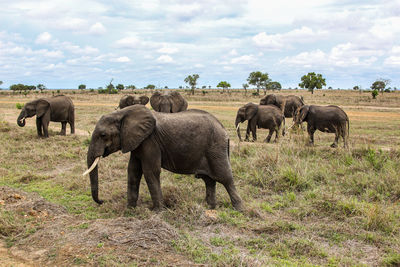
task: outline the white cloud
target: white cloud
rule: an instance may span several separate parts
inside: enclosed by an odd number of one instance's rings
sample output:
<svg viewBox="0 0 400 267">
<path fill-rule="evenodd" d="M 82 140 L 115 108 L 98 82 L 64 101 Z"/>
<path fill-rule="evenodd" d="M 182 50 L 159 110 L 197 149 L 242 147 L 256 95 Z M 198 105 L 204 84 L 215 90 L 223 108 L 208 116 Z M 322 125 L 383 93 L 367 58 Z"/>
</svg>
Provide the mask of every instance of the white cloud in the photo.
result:
<svg viewBox="0 0 400 267">
<path fill-rule="evenodd" d="M 51 34 L 47 32 L 44 32 L 42 33 L 36 38 L 35 43 L 38 44 L 45 44 L 49 43 L 52 38 Z"/>
<path fill-rule="evenodd" d="M 280 64 L 287 65 L 292 65 L 318 67 L 324 66 L 327 67 L 331 66 L 332 67 L 364 67 L 369 66 L 373 63 L 377 61 L 377 56 L 381 56 L 385 53 L 380 50 L 371 49 L 366 47 L 361 47 L 351 43 L 347 43 L 343 44 L 340 44 L 334 47 L 327 54 L 319 49 L 309 52 L 302 52 L 295 56 L 291 57 L 286 57 L 279 62 Z"/>
<path fill-rule="evenodd" d="M 231 62 L 233 64 L 251 64 L 255 63 L 256 60 L 254 56 L 252 55 L 245 55 L 231 59 L 230 63 Z"/>
<path fill-rule="evenodd" d="M 124 56 L 120 57 L 117 58 L 111 60 L 114 62 L 125 63 L 130 62 L 130 59 L 128 57 Z"/>
<path fill-rule="evenodd" d="M 98 35 L 102 35 L 106 33 L 107 31 L 103 24 L 99 22 L 98 22 L 94 24 L 90 27 L 89 31 L 91 34 Z"/>
<path fill-rule="evenodd" d="M 133 37 L 127 37 L 120 39 L 115 42 L 115 46 L 118 48 L 134 49 L 139 47 L 138 46 L 142 43 L 141 42 L 137 37 Z"/>
<path fill-rule="evenodd" d="M 156 61 L 163 63 L 171 63 L 173 62 L 173 58 L 171 56 L 167 55 L 162 55 L 156 59 L 158 60 Z"/>
<path fill-rule="evenodd" d="M 158 48 L 157 52 L 165 54 L 174 54 L 178 52 L 179 50 L 178 48 L 172 47 L 163 47 L 159 49 Z"/>
<path fill-rule="evenodd" d="M 273 34 L 269 35 L 265 32 L 261 32 L 253 37 L 253 40 L 256 45 L 270 50 L 280 50 L 289 47 L 295 43 L 312 43 L 317 41 L 328 33 L 326 31 L 322 31 L 314 32 L 311 28 L 303 26 L 303 27 L 281 34 Z"/>
</svg>

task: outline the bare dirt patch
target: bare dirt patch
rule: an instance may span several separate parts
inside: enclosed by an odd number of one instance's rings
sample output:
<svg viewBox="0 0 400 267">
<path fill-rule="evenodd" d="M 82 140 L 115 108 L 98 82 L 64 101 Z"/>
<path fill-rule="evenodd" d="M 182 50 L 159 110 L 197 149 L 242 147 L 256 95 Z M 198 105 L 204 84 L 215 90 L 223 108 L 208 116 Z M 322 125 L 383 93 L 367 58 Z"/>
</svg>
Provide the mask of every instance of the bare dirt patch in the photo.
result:
<svg viewBox="0 0 400 267">
<path fill-rule="evenodd" d="M 2 209 L 15 213 L 29 219 L 29 224 L 38 225 L 34 233 L 22 238 L 17 238 L 15 244 L 9 249 L 0 246 L 0 263 L 9 264 L 16 266 L 26 266 L 38 264 L 44 264 L 71 265 L 71 261 L 88 264 L 98 264 L 103 261 L 111 260 L 102 258 L 105 255 L 117 255 L 117 259 L 111 259 L 112 263 L 124 263 L 135 262 L 141 265 L 153 265 L 159 263 L 163 263 L 170 266 L 178 264 L 191 265 L 184 257 L 177 255 L 172 246 L 171 240 L 177 240 L 179 236 L 175 228 L 162 220 L 159 214 L 145 220 L 127 217 L 122 217 L 110 219 L 99 219 L 91 221 L 84 220 L 77 216 L 68 214 L 64 207 L 48 202 L 35 193 L 27 193 L 20 190 L 7 187 L 0 187 L 0 204 Z"/>
</svg>

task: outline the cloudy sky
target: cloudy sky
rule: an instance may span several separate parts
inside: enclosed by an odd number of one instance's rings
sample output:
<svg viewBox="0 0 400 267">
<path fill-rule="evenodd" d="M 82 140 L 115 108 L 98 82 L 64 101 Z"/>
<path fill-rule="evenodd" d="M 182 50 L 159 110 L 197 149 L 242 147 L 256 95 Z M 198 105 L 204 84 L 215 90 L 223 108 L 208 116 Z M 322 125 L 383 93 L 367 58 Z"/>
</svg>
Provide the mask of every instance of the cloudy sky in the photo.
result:
<svg viewBox="0 0 400 267">
<path fill-rule="evenodd" d="M 280 82 L 284 88 L 297 86 L 302 75 L 312 71 L 323 74 L 327 81 L 327 85 L 336 88 L 350 88 L 357 84 L 367 89 L 376 78 L 390 78 L 392 87 L 400 87 L 400 0 L 285 0 L 275 1 L 253 0 L 205 0 L 201 1 L 183 0 L 145 0 L 141 1 L 117 0 L 113 1 L 79 0 L 0 0 L 0 80 L 7 89 L 11 84 L 20 83 L 36 85 L 41 82 L 49 88 L 75 88 L 82 83 L 93 89 L 105 85 L 114 77 L 114 84 L 134 85 L 141 87 L 151 84 L 161 87 L 167 86 L 171 88 L 186 85 L 183 81 L 187 75 L 195 73 L 200 74 L 199 85 L 216 86 L 221 79 L 230 82 L 233 87 L 241 87 L 250 73 L 258 70 L 269 73 L 271 79 Z"/>
</svg>

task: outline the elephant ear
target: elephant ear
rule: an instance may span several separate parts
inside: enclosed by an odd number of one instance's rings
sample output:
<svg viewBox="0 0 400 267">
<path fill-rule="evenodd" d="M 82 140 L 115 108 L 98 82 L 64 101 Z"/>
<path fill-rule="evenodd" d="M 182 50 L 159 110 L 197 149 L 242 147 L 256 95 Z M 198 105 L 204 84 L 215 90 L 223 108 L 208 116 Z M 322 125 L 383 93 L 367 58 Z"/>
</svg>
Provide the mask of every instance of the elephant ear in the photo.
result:
<svg viewBox="0 0 400 267">
<path fill-rule="evenodd" d="M 121 128 L 120 132 L 121 142 L 121 147 L 122 153 L 126 153 L 134 150 L 153 132 L 156 124 L 156 121 L 150 110 L 145 107 L 141 105 L 134 105 L 125 110 L 123 116 L 121 120 Z"/>
<path fill-rule="evenodd" d="M 299 122 L 303 122 L 306 118 L 308 114 L 309 110 L 309 105 L 305 105 L 301 107 L 298 115 L 299 117 Z"/>
<path fill-rule="evenodd" d="M 160 105 L 161 97 L 161 93 L 157 91 L 150 97 L 150 103 L 152 108 L 156 111 L 160 111 Z"/>
<path fill-rule="evenodd" d="M 173 91 L 175 92 L 171 92 L 169 96 L 171 105 L 171 109 L 172 113 L 174 113 L 186 110 L 187 108 L 187 101 L 181 96 L 179 92 Z"/>
<path fill-rule="evenodd" d="M 253 103 L 249 103 L 245 105 L 245 119 L 248 120 L 249 120 L 255 116 L 258 110 L 258 105 L 257 105 Z"/>
<path fill-rule="evenodd" d="M 269 97 L 271 98 L 269 99 L 268 103 L 273 104 L 277 104 L 277 99 L 275 94 L 271 94 Z"/>
<path fill-rule="evenodd" d="M 36 104 L 36 114 L 38 118 L 43 116 L 49 109 L 50 108 L 50 104 L 47 100 L 41 99 L 39 99 Z"/>
<path fill-rule="evenodd" d="M 140 102 L 142 105 L 146 105 L 149 101 L 149 97 L 145 96 L 140 96 L 139 98 Z"/>
<path fill-rule="evenodd" d="M 134 102 L 134 97 L 130 95 L 129 94 L 126 98 L 126 105 L 129 106 L 136 104 Z"/>
</svg>

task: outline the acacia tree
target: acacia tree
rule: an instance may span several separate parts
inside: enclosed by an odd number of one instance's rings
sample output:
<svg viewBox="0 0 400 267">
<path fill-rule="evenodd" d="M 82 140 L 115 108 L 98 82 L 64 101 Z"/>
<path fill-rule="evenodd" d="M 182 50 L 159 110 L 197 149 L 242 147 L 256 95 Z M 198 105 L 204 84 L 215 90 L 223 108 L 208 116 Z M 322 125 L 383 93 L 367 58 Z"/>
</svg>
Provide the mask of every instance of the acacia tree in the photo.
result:
<svg viewBox="0 0 400 267">
<path fill-rule="evenodd" d="M 301 77 L 301 80 L 302 82 L 298 84 L 301 88 L 305 88 L 309 90 L 313 94 L 315 88 L 320 89 L 323 87 L 321 86 L 326 86 L 326 83 L 325 78 L 322 77 L 322 74 L 316 74 L 315 72 L 311 72 Z"/>
<path fill-rule="evenodd" d="M 267 84 L 267 89 L 274 90 L 281 90 L 282 88 L 281 84 L 278 82 L 276 81 L 274 81 Z"/>
<path fill-rule="evenodd" d="M 39 89 L 42 93 L 44 89 L 45 91 L 46 87 L 46 86 L 42 84 L 39 84 L 36 86 L 38 90 Z"/>
<path fill-rule="evenodd" d="M 222 81 L 216 86 L 219 88 L 223 88 L 223 93 L 225 90 L 226 89 L 227 89 L 231 87 L 231 85 L 226 81 Z"/>
<path fill-rule="evenodd" d="M 371 89 L 374 90 L 375 90 L 375 89 L 379 91 L 383 94 L 385 89 L 387 85 L 389 85 L 391 81 L 389 79 L 385 79 L 381 78 L 379 79 L 378 79 L 371 85 Z"/>
<path fill-rule="evenodd" d="M 80 84 L 78 87 L 78 89 L 84 90 L 85 88 L 86 90 L 86 85 L 84 84 Z"/>
<path fill-rule="evenodd" d="M 270 82 L 270 80 L 268 74 L 269 73 L 263 73 L 259 71 L 255 71 L 257 72 L 252 72 L 250 73 L 248 78 L 247 79 L 248 83 L 257 87 L 257 94 L 259 94 L 259 90 L 260 88 L 264 88 L 264 96 L 266 93 L 266 84 Z"/>
<path fill-rule="evenodd" d="M 0 87 L 3 83 L 3 81 L 0 81 Z"/>
<path fill-rule="evenodd" d="M 124 88 L 125 88 L 123 84 L 118 84 L 116 87 L 116 89 L 120 91 L 120 90 L 124 90 Z"/>
<path fill-rule="evenodd" d="M 193 75 L 188 75 L 184 80 L 184 82 L 189 84 L 191 87 L 191 94 L 194 95 L 194 89 L 196 88 L 197 80 L 199 77 L 199 75 L 197 74 L 191 74 Z"/>
</svg>

